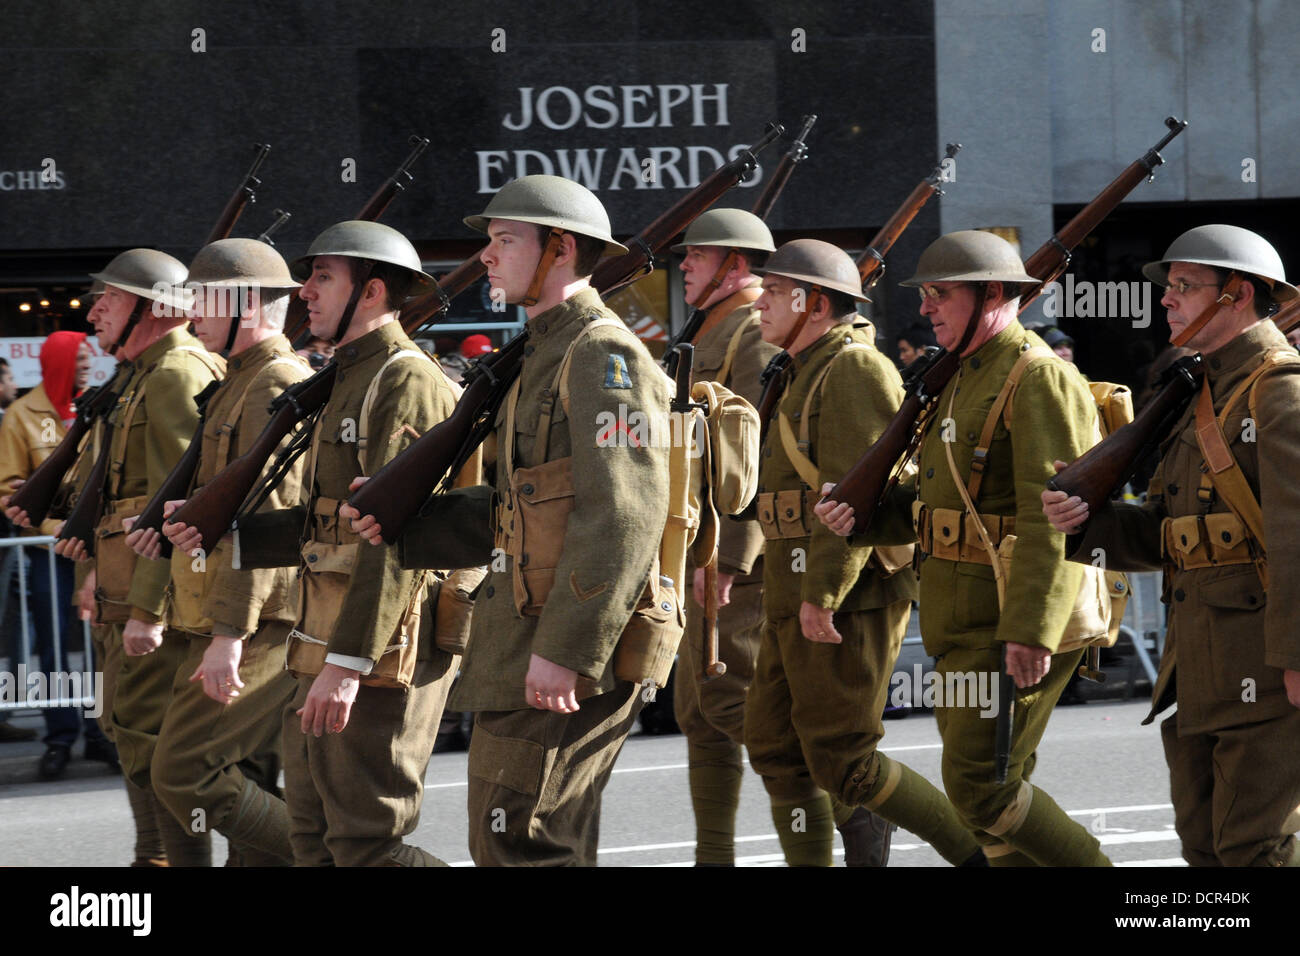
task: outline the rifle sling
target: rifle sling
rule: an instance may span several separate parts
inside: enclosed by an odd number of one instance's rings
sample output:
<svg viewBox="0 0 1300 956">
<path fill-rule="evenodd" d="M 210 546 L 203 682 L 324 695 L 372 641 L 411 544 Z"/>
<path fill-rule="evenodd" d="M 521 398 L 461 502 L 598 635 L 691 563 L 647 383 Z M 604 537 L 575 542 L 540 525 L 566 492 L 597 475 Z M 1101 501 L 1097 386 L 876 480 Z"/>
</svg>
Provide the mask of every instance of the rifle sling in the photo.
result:
<svg viewBox="0 0 1300 956">
<path fill-rule="evenodd" d="M 1232 271 L 1220 295 L 1205 309 L 1181 332 L 1170 341 L 1173 346 L 1183 346 L 1203 328 L 1219 311 L 1224 306 L 1230 304 L 1235 300 L 1237 292 L 1243 280 L 1243 276 L 1235 271 Z"/>
</svg>

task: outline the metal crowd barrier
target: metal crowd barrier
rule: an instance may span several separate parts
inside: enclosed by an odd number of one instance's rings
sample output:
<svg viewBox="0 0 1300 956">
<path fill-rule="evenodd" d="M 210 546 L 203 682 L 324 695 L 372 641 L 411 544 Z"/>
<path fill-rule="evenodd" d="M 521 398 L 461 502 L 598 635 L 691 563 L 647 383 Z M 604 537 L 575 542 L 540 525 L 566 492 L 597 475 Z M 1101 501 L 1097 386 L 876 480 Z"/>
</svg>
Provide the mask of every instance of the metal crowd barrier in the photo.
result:
<svg viewBox="0 0 1300 956">
<path fill-rule="evenodd" d="M 53 548 L 56 538 L 48 535 L 0 538 L 0 564 L 13 562 L 18 580 L 19 612 L 21 640 L 17 646 L 10 648 L 9 674 L 31 673 L 32 643 L 29 586 L 23 547 L 44 550 L 44 560 L 48 561 L 50 588 L 50 606 L 53 658 L 69 668 L 68 657 L 62 653 L 63 636 L 58 625 L 59 618 L 56 558 Z M 15 679 L 13 684 L 15 700 L 7 700 L 8 694 L 0 694 L 0 711 L 31 711 L 54 707 L 76 707 L 89 708 L 95 706 L 94 683 L 88 688 L 90 693 L 77 697 L 59 696 L 41 700 L 29 700 L 28 682 Z M 94 663 L 90 623 L 82 620 L 83 646 L 82 673 L 92 672 Z M 52 681 L 53 671 L 49 662 L 41 660 L 41 669 L 46 675 L 46 688 L 57 687 L 61 692 L 67 688 L 68 680 Z M 0 627 L 8 616 L 9 581 L 6 574 L 0 599 Z M 73 613 L 70 606 L 66 613 Z"/>
</svg>

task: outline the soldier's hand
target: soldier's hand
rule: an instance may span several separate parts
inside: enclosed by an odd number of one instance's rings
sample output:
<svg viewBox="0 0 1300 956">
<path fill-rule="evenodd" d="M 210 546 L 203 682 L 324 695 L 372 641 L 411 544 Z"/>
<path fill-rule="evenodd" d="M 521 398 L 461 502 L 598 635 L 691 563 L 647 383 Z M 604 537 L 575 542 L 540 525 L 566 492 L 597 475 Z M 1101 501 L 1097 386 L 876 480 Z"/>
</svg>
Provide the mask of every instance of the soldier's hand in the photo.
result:
<svg viewBox="0 0 1300 956">
<path fill-rule="evenodd" d="M 32 526 L 26 511 L 16 506 L 11 505 L 12 492 L 16 492 L 23 484 L 22 479 L 14 482 L 11 493 L 0 498 L 0 506 L 3 510 L 6 517 L 15 525 L 22 528 L 28 528 Z"/>
<path fill-rule="evenodd" d="M 144 529 L 132 530 L 137 519 L 136 517 L 124 518 L 122 523 L 123 527 L 128 533 L 125 539 L 126 544 L 140 556 L 153 560 L 159 559 L 161 555 L 161 536 L 158 531 L 151 529 Z"/>
<path fill-rule="evenodd" d="M 56 555 L 78 561 L 86 560 L 88 555 L 84 541 L 76 537 L 56 541 L 54 548 Z"/>
<path fill-rule="evenodd" d="M 1300 671 L 1287 669 L 1289 670 L 1284 670 L 1284 684 L 1289 702 L 1296 708 L 1300 708 Z"/>
<path fill-rule="evenodd" d="M 1051 652 L 1046 648 L 1021 644 L 1009 641 L 1006 645 L 1006 668 L 1008 675 L 1012 677 L 1018 689 L 1022 689 L 1034 686 L 1048 674 L 1050 667 Z"/>
<path fill-rule="evenodd" d="M 181 550 L 184 554 L 189 554 L 202 546 L 202 537 L 200 531 L 195 527 L 182 522 L 172 522 L 165 519 L 162 525 L 162 532 L 172 544 L 174 548 Z M 182 500 L 169 501 L 164 504 L 164 519 L 169 518 L 186 503 Z"/>
<path fill-rule="evenodd" d="M 327 662 L 310 687 L 304 707 L 295 712 L 302 718 L 301 727 L 303 733 L 320 737 L 323 732 L 341 733 L 347 725 L 352 707 L 358 694 L 360 672 Z"/>
<path fill-rule="evenodd" d="M 820 643 L 838 644 L 842 643 L 842 636 L 836 629 L 833 623 L 833 609 L 821 607 L 809 602 L 802 602 L 800 609 L 799 619 L 803 636 L 808 640 Z"/>
<path fill-rule="evenodd" d="M 532 653 L 525 683 L 525 697 L 528 704 L 534 708 L 562 713 L 571 713 L 580 710 L 576 697 L 577 672 Z"/>
<path fill-rule="evenodd" d="M 163 622 L 151 623 L 130 619 L 125 624 L 123 630 L 123 648 L 126 655 L 131 656 L 143 656 L 151 653 L 161 646 L 163 640 L 164 626 Z"/>
<path fill-rule="evenodd" d="M 340 518 L 350 521 L 352 531 L 360 536 L 371 545 L 379 545 L 383 543 L 381 535 L 382 531 L 381 527 L 372 515 L 361 516 L 360 512 L 351 505 L 345 503 L 340 506 L 339 512 Z M 360 488 L 369 478 L 365 476 L 358 476 L 351 481 L 348 491 L 353 492 Z"/>
<path fill-rule="evenodd" d="M 190 683 L 201 679 L 204 692 L 207 696 L 221 704 L 229 704 L 239 696 L 238 689 L 244 686 L 238 675 L 238 668 L 242 657 L 243 641 L 238 637 L 214 634 L 200 664 L 189 678 Z"/>
<path fill-rule="evenodd" d="M 852 533 L 855 517 L 854 508 L 850 504 L 830 501 L 823 498 L 834 488 L 834 484 L 828 482 L 823 485 L 821 491 L 823 499 L 814 505 L 814 512 L 826 527 L 839 536 L 848 536 Z"/>
<path fill-rule="evenodd" d="M 1086 523 L 1089 517 L 1089 506 L 1077 496 L 1070 496 L 1062 491 L 1044 490 L 1041 494 L 1044 514 L 1057 531 L 1068 534 L 1074 533 Z M 1058 473 L 1068 466 L 1065 462 L 1058 460 L 1053 462 L 1054 468 Z"/>
<path fill-rule="evenodd" d="M 717 575 L 717 590 L 718 608 L 728 605 L 730 601 L 730 592 L 734 582 L 734 575 L 719 571 Z M 706 598 L 705 569 L 697 568 L 694 573 L 693 588 L 693 595 L 697 604 L 704 608 Z"/>
<path fill-rule="evenodd" d="M 94 621 L 95 605 L 94 594 L 96 587 L 96 573 L 93 568 L 85 578 L 82 587 L 77 591 L 76 598 L 78 609 L 79 619 L 83 621 Z"/>
</svg>

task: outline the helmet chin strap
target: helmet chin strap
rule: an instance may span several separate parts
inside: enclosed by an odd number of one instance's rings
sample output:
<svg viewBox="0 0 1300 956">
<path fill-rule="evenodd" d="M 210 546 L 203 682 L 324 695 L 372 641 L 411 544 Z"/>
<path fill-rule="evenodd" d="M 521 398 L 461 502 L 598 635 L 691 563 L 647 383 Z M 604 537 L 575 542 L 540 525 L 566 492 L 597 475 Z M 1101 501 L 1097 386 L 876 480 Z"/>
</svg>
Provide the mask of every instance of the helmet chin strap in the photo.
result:
<svg viewBox="0 0 1300 956">
<path fill-rule="evenodd" d="M 143 313 L 145 304 L 148 300 L 143 296 L 138 295 L 136 303 L 132 310 L 122 331 L 112 346 L 108 347 L 107 351 L 116 358 L 130 337 Z"/>
<path fill-rule="evenodd" d="M 242 319 L 242 309 L 243 291 L 242 287 L 236 287 L 236 296 L 228 333 L 223 353 L 228 358 L 233 354 L 235 342 Z"/>
<path fill-rule="evenodd" d="M 1232 271 L 1219 296 L 1208 306 L 1180 333 L 1170 340 L 1173 346 L 1183 346 L 1201 330 L 1220 310 L 1224 306 L 1229 305 L 1236 300 L 1238 291 L 1245 278 L 1236 271 Z"/>
<path fill-rule="evenodd" d="M 738 257 L 738 251 L 734 248 L 730 248 L 709 282 L 694 302 L 689 303 L 693 309 L 703 309 L 708 300 L 720 286 L 728 274 L 736 265 Z"/>
<path fill-rule="evenodd" d="M 551 227 L 540 259 L 536 268 L 531 282 L 520 304 L 527 308 L 535 305 L 539 300 L 543 283 L 560 252 L 564 231 L 557 227 Z"/>
<path fill-rule="evenodd" d="M 980 283 L 971 316 L 960 340 L 954 351 L 960 358 L 973 340 L 979 321 L 983 314 L 988 296 L 988 283 Z M 1002 284 L 1005 292 L 1005 283 Z"/>
<path fill-rule="evenodd" d="M 816 285 L 812 285 L 803 310 L 782 344 L 782 351 L 788 352 L 803 330 L 810 316 L 818 309 L 822 296 L 822 289 Z"/>
<path fill-rule="evenodd" d="M 375 265 L 373 261 L 367 261 L 362 270 L 361 274 L 356 281 L 348 301 L 333 335 L 329 341 L 336 346 L 341 343 L 353 318 L 356 307 L 367 283 L 370 279 Z"/>
</svg>

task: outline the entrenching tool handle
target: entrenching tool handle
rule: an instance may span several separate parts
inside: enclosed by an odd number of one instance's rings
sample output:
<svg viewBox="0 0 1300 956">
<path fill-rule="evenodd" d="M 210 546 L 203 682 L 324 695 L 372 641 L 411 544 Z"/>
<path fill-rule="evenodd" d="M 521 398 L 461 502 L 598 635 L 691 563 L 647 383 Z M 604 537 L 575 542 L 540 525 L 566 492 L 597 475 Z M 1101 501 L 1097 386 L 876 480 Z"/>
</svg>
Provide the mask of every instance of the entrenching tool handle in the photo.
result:
<svg viewBox="0 0 1300 956">
<path fill-rule="evenodd" d="M 1007 780 L 1012 742 L 1012 733 L 1015 703 L 1015 686 L 1013 678 L 1007 673 L 1006 664 L 1007 648 L 1005 642 L 1001 645 L 998 685 L 999 702 L 996 719 L 994 767 L 996 784 L 1004 784 Z"/>
<path fill-rule="evenodd" d="M 703 680 L 709 681 L 724 675 L 727 669 L 725 664 L 719 658 L 718 604 L 717 587 L 717 559 L 716 554 L 705 568 L 704 645 Z"/>
</svg>

